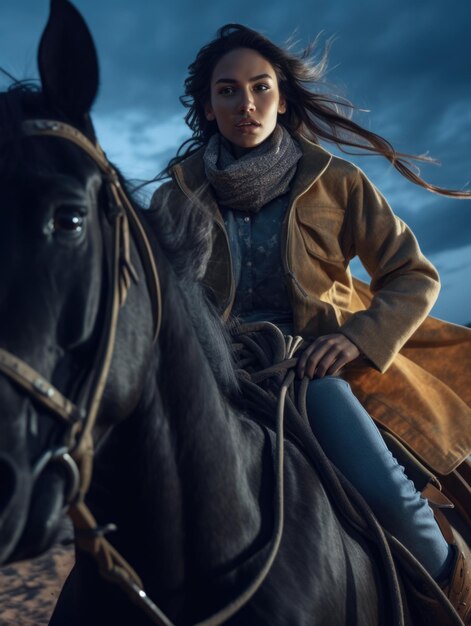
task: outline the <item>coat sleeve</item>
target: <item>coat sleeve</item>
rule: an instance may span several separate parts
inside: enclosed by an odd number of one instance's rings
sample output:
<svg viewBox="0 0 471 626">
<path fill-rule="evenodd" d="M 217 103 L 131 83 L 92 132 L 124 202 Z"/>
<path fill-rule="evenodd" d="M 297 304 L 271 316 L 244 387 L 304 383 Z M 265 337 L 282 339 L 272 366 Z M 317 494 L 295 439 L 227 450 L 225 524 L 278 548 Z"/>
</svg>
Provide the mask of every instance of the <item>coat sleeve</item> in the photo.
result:
<svg viewBox="0 0 471 626">
<path fill-rule="evenodd" d="M 407 225 L 395 215 L 385 199 L 361 171 L 357 169 L 357 175 L 350 191 L 347 212 L 347 228 L 350 236 L 353 256 L 357 254 L 371 278 L 370 289 L 373 295 L 369 309 L 355 313 L 339 328 L 381 372 L 386 371 L 397 353 L 426 317 L 438 295 L 440 284 L 437 271 L 421 252 L 415 236 Z"/>
</svg>

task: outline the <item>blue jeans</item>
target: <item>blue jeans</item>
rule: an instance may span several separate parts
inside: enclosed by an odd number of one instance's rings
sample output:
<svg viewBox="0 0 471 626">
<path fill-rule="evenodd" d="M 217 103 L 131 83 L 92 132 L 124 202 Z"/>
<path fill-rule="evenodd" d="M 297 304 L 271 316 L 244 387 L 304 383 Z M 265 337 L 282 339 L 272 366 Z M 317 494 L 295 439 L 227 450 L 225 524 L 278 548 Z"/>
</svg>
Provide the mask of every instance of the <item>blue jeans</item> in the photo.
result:
<svg viewBox="0 0 471 626">
<path fill-rule="evenodd" d="M 327 456 L 356 488 L 365 499 L 382 525 L 402 543 L 421 563 L 435 580 L 442 576 L 452 557 L 452 550 L 443 537 L 426 499 L 422 497 L 389 450 L 373 420 L 353 394 L 348 383 L 340 378 L 328 377 L 310 380 L 306 401 L 308 415 L 311 427 Z"/>
</svg>

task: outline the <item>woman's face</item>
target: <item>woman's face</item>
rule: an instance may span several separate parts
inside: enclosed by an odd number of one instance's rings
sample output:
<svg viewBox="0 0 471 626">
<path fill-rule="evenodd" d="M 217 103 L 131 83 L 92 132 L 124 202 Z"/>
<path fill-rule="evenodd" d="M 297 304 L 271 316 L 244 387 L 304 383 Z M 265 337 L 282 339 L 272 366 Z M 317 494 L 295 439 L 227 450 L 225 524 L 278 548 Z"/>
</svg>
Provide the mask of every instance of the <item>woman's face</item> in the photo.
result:
<svg viewBox="0 0 471 626">
<path fill-rule="evenodd" d="M 216 120 L 219 132 L 237 148 L 252 148 L 263 142 L 273 131 L 277 123 L 277 114 L 286 112 L 286 105 L 284 97 L 280 95 L 277 78 L 273 66 L 262 56 L 254 50 L 246 48 L 240 48 L 225 54 L 215 66 L 211 80 L 211 101 L 204 106 L 207 120 Z"/>
</svg>

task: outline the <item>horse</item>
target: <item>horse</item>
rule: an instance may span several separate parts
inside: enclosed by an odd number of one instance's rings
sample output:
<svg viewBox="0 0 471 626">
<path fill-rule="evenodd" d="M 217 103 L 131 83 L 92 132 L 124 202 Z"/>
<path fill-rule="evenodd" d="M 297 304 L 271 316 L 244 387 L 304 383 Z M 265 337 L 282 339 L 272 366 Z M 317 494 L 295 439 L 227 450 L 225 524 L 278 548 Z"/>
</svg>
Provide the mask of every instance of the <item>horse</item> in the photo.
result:
<svg viewBox="0 0 471 626">
<path fill-rule="evenodd" d="M 387 570 L 389 547 L 373 540 L 343 515 L 306 449 L 295 436 L 283 439 L 266 420 L 256 418 L 244 406 L 228 334 L 201 282 L 210 253 L 211 221 L 199 207 L 183 206 L 178 216 L 168 214 L 164 205 L 153 224 L 126 191 L 126 184 L 98 146 L 89 113 L 98 91 L 98 64 L 93 40 L 82 17 L 68 0 L 51 0 L 51 13 L 38 50 L 41 90 L 19 83 L 0 95 L 0 163 L 2 222 L 0 251 L 2 268 L 0 344 L 4 361 L 0 383 L 0 565 L 30 558 L 49 549 L 55 541 L 64 510 L 72 511 L 76 537 L 76 560 L 50 622 L 51 626 L 185 624 L 377 626 L 421 623 L 404 592 L 404 574 Z"/>
</svg>

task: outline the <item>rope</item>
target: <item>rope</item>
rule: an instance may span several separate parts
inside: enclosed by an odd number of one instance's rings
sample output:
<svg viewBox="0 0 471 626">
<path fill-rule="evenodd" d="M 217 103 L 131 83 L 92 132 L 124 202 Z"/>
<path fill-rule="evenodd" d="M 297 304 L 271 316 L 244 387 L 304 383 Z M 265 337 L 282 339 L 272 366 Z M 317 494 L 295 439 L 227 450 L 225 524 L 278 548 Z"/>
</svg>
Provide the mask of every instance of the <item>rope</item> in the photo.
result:
<svg viewBox="0 0 471 626">
<path fill-rule="evenodd" d="M 309 426 L 306 405 L 306 397 L 309 380 L 306 376 L 300 383 L 296 399 L 292 374 L 285 406 L 285 436 L 293 441 L 304 453 L 315 467 L 326 490 L 344 519 L 368 540 L 376 545 L 386 580 L 392 624 L 396 626 L 405 626 L 405 616 L 400 585 L 393 553 L 403 567 L 407 565 L 407 573 L 410 585 L 420 580 L 420 584 L 440 605 L 446 613 L 450 624 L 461 624 L 455 612 L 437 585 L 416 559 L 398 542 L 382 528 L 366 502 L 351 484 L 328 459 Z M 280 384 L 297 361 L 294 355 L 302 344 L 301 337 L 283 336 L 277 327 L 267 321 L 240 325 L 231 331 L 242 392 L 247 408 L 256 421 L 261 421 L 273 429 L 273 417 Z"/>
<path fill-rule="evenodd" d="M 302 342 L 301 338 L 284 337 L 276 326 L 269 323 L 243 324 L 234 331 L 234 341 L 252 350 L 248 353 L 244 350 L 238 350 L 237 357 L 244 360 L 246 374 L 240 377 L 242 392 L 251 414 L 258 416 L 263 415 L 272 425 L 273 405 L 280 379 L 285 376 L 298 360 L 292 357 Z M 377 544 L 387 581 L 394 625 L 404 626 L 404 611 L 396 569 L 387 541 L 381 527 L 367 505 L 357 499 L 353 505 L 346 481 L 342 481 L 338 472 L 328 459 L 311 431 L 315 456 L 309 455 L 310 459 L 315 461 L 315 466 L 329 495 L 333 498 L 339 510 L 350 524 Z M 296 443 L 304 449 L 305 430 L 296 428 L 297 423 L 308 423 L 306 408 L 306 395 L 308 378 L 299 389 L 296 405 L 292 402 L 286 404 L 287 414 L 285 427 L 287 435 L 295 439 Z M 267 338 L 270 352 L 261 356 L 261 342 L 267 343 Z M 294 382 L 294 372 L 292 372 L 290 383 Z M 258 338 L 265 336 L 260 342 Z M 273 364 L 267 367 L 267 363 Z"/>
</svg>

